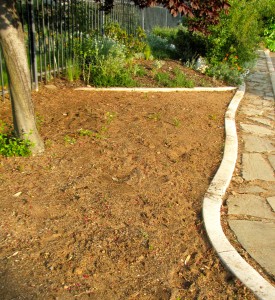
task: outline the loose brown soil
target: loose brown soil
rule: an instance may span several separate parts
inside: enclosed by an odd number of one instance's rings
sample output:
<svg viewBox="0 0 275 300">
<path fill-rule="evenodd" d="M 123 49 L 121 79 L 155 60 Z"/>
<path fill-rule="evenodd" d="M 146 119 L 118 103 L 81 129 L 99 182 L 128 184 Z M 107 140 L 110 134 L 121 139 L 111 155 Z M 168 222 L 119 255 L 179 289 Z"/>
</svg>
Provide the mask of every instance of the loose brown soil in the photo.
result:
<svg viewBox="0 0 275 300">
<path fill-rule="evenodd" d="M 60 85 L 57 89 L 50 90 L 43 87 L 33 95 L 41 133 L 46 145 L 46 151 L 42 155 L 28 158 L 0 158 L 0 299 L 104 299 L 108 300 L 225 299 L 255 299 L 253 295 L 226 271 L 209 244 L 202 222 L 201 209 L 203 196 L 222 159 L 224 136 L 224 112 L 234 93 L 230 92 L 125 93 L 119 92 L 95 92 L 75 91 L 71 88 Z M 5 101 L 0 104 L 1 120 L 10 121 L 10 105 Z"/>
</svg>

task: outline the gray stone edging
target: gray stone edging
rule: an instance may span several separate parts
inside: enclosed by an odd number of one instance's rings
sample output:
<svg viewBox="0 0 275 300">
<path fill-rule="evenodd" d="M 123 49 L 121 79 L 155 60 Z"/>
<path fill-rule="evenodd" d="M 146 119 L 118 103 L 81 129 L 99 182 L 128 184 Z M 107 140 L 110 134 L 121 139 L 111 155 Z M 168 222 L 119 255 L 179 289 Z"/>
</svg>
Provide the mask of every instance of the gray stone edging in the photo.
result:
<svg viewBox="0 0 275 300">
<path fill-rule="evenodd" d="M 275 70 L 271 59 L 269 53 L 271 52 L 268 50 L 266 50 L 264 51 L 268 67 L 268 68 L 270 75 L 272 85 L 274 94 L 275 96 Z"/>
<path fill-rule="evenodd" d="M 204 87 L 184 88 L 142 88 L 144 87 L 136 88 L 124 88 L 118 87 L 108 88 L 104 88 L 84 87 L 77 88 L 74 90 L 89 91 L 112 91 L 139 92 L 179 92 L 183 91 L 190 92 L 212 92 L 210 91 L 216 92 L 231 91 L 236 89 L 236 87 L 232 87 L 228 86 L 230 87 L 214 87 L 216 88 L 210 87 Z"/>
<path fill-rule="evenodd" d="M 234 171 L 238 153 L 238 140 L 235 121 L 235 115 L 238 107 L 245 93 L 245 85 L 240 87 L 231 101 L 225 116 L 225 126 L 226 136 L 224 154 L 222 162 L 205 195 L 203 202 L 203 219 L 205 228 L 210 241 L 222 262 L 230 271 L 260 299 L 265 300 L 275 300 L 275 287 L 266 280 L 251 266 L 247 263 L 230 243 L 224 233 L 221 225 L 220 214 L 220 210 L 222 205 L 223 199 L 222 199 L 231 180 L 232 175 Z"/>
</svg>

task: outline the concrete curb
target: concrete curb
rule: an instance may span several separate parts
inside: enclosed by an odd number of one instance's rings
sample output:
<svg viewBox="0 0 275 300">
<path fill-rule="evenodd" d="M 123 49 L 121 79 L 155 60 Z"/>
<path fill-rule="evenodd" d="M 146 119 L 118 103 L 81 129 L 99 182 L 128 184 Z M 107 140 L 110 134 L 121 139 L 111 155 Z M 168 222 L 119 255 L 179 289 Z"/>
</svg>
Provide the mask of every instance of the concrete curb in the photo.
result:
<svg viewBox="0 0 275 300">
<path fill-rule="evenodd" d="M 103 88 L 83 87 L 79 87 L 81 88 L 77 88 L 74 90 L 89 91 L 108 91 L 129 92 L 183 92 L 181 91 L 190 92 L 216 92 L 231 91 L 236 89 L 236 87 L 218 87 L 214 88 L 210 87 L 204 87 L 184 88 L 134 88 L 119 88 L 121 87 L 115 88 L 117 87 L 111 88 Z"/>
<path fill-rule="evenodd" d="M 275 70 L 271 59 L 269 53 L 271 52 L 268 50 L 266 50 L 264 51 L 267 62 L 268 68 L 270 75 L 274 96 L 275 94 Z"/>
<path fill-rule="evenodd" d="M 229 106 L 225 116 L 225 123 L 226 139 L 223 160 L 205 195 L 203 202 L 203 218 L 206 231 L 211 243 L 216 251 L 222 262 L 242 283 L 252 290 L 259 299 L 268 300 L 275 300 L 275 287 L 273 286 L 266 280 L 252 267 L 246 262 L 229 242 L 222 229 L 220 217 L 220 210 L 224 199 L 222 199 L 231 180 L 232 175 L 234 171 L 238 153 L 238 140 L 235 122 L 235 115 L 238 107 L 245 93 L 245 84 L 238 89 Z"/>
</svg>

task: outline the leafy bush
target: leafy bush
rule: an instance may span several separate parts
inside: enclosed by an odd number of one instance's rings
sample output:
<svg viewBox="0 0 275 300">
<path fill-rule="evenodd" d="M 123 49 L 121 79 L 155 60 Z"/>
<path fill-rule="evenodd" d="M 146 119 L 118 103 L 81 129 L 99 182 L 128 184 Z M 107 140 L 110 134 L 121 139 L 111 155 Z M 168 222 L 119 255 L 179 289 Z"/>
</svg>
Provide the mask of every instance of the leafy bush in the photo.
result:
<svg viewBox="0 0 275 300">
<path fill-rule="evenodd" d="M 222 80 L 226 82 L 231 85 L 238 85 L 242 83 L 242 78 L 239 71 L 231 67 L 225 62 L 220 62 L 210 66 L 210 67 L 206 69 L 206 74 L 215 78 L 219 80 Z"/>
<path fill-rule="evenodd" d="M 210 28 L 209 44 L 208 47 L 207 56 L 212 65 L 227 59 L 227 64 L 231 67 L 238 69 L 238 67 L 242 67 L 248 61 L 254 60 L 256 56 L 255 51 L 257 49 L 260 39 L 259 33 L 260 27 L 258 20 L 258 11 L 254 4 L 254 1 L 247 2 L 246 0 L 230 0 L 231 7 L 228 15 L 222 13 L 220 23 Z M 234 60 L 235 59 L 228 59 L 238 56 L 238 66 Z"/>
<path fill-rule="evenodd" d="M 186 29 L 182 29 L 177 32 L 177 34 L 174 43 L 179 58 L 184 62 L 190 61 L 195 58 L 195 59 L 199 57 L 200 56 L 204 56 L 206 55 L 207 43 L 207 39 L 203 34 L 194 32 L 190 32 Z"/>
<path fill-rule="evenodd" d="M 266 25 L 266 26 L 264 30 L 264 39 L 266 47 L 271 51 L 275 52 L 275 18 L 272 18 L 269 25 Z"/>
<path fill-rule="evenodd" d="M 81 63 L 82 75 L 84 81 L 88 84 L 93 84 L 96 86 L 134 86 L 135 84 L 131 77 L 131 68 L 128 68 L 129 60 L 127 57 L 127 50 L 126 46 L 111 39 L 106 37 L 102 37 L 100 38 L 86 38 L 76 49 L 76 55 Z"/>
<path fill-rule="evenodd" d="M 110 23 L 105 26 L 105 36 L 99 37 L 94 34 L 83 39 L 81 43 L 76 42 L 74 52 L 76 59 L 80 64 L 82 72 L 82 77 L 86 84 L 92 84 L 96 86 L 137 86 L 131 76 L 137 72 L 132 63 L 133 58 L 137 53 L 141 53 L 142 57 L 149 58 L 151 51 L 146 42 L 146 37 L 145 33 L 141 28 L 137 29 L 136 34 L 127 34 L 127 32 L 120 27 L 118 23 Z"/>
<path fill-rule="evenodd" d="M 178 31 L 183 27 L 181 26 L 172 28 L 164 27 L 154 27 L 152 30 L 152 34 L 159 37 L 163 39 L 166 39 L 171 45 L 175 41 Z"/>
<path fill-rule="evenodd" d="M 7 128 L 6 124 L 1 121 L 0 122 L 0 155 L 8 157 L 15 156 L 27 156 L 31 155 L 31 149 L 32 143 L 28 140 L 21 140 L 15 137 L 11 131 L 6 129 Z"/>
<path fill-rule="evenodd" d="M 138 27 L 135 35 L 133 34 L 127 34 L 126 30 L 122 29 L 118 23 L 108 23 L 110 24 L 106 24 L 104 28 L 104 32 L 105 36 L 119 43 L 124 45 L 126 48 L 126 53 L 128 57 L 132 56 L 136 53 L 144 53 L 147 44 L 146 43 L 146 35 L 144 30 L 140 27 Z"/>
<path fill-rule="evenodd" d="M 177 58 L 177 53 L 174 46 L 169 42 L 167 38 L 164 38 L 154 34 L 148 34 L 147 39 L 147 41 L 151 49 L 152 53 L 155 58 L 160 59 Z"/>
</svg>

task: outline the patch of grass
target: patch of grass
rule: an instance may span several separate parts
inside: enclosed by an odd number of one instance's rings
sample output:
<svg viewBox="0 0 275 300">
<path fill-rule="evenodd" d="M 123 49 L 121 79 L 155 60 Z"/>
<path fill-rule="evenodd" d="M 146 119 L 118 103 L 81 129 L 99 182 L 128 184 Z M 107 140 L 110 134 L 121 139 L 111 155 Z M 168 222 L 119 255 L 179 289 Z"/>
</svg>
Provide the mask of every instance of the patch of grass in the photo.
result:
<svg viewBox="0 0 275 300">
<path fill-rule="evenodd" d="M 171 84 L 171 87 L 183 87 L 190 88 L 194 87 L 195 84 L 194 84 L 193 80 L 188 79 L 184 73 L 182 72 L 177 68 L 174 71 L 175 77 Z"/>
<path fill-rule="evenodd" d="M 69 59 L 66 64 L 66 77 L 68 80 L 69 81 L 79 80 L 81 75 L 81 69 L 79 64 L 78 61 L 77 61 L 70 59 Z"/>
<path fill-rule="evenodd" d="M 154 77 L 157 82 L 161 85 L 165 87 L 169 87 L 171 83 L 171 80 L 169 74 L 163 72 L 160 72 L 156 73 L 155 77 Z"/>
<path fill-rule="evenodd" d="M 193 80 L 188 79 L 184 73 L 180 71 L 181 70 L 177 68 L 173 70 L 174 76 L 175 74 L 174 78 L 171 78 L 168 73 L 162 72 L 158 72 L 154 77 L 157 82 L 161 85 L 167 87 L 182 87 L 191 88 L 195 86 L 195 84 Z"/>
<path fill-rule="evenodd" d="M 22 140 L 15 137 L 10 127 L 7 126 L 4 122 L 0 121 L 0 155 L 7 157 L 18 156 L 26 157 L 31 155 L 31 147 L 34 145 L 28 140 Z"/>
</svg>

